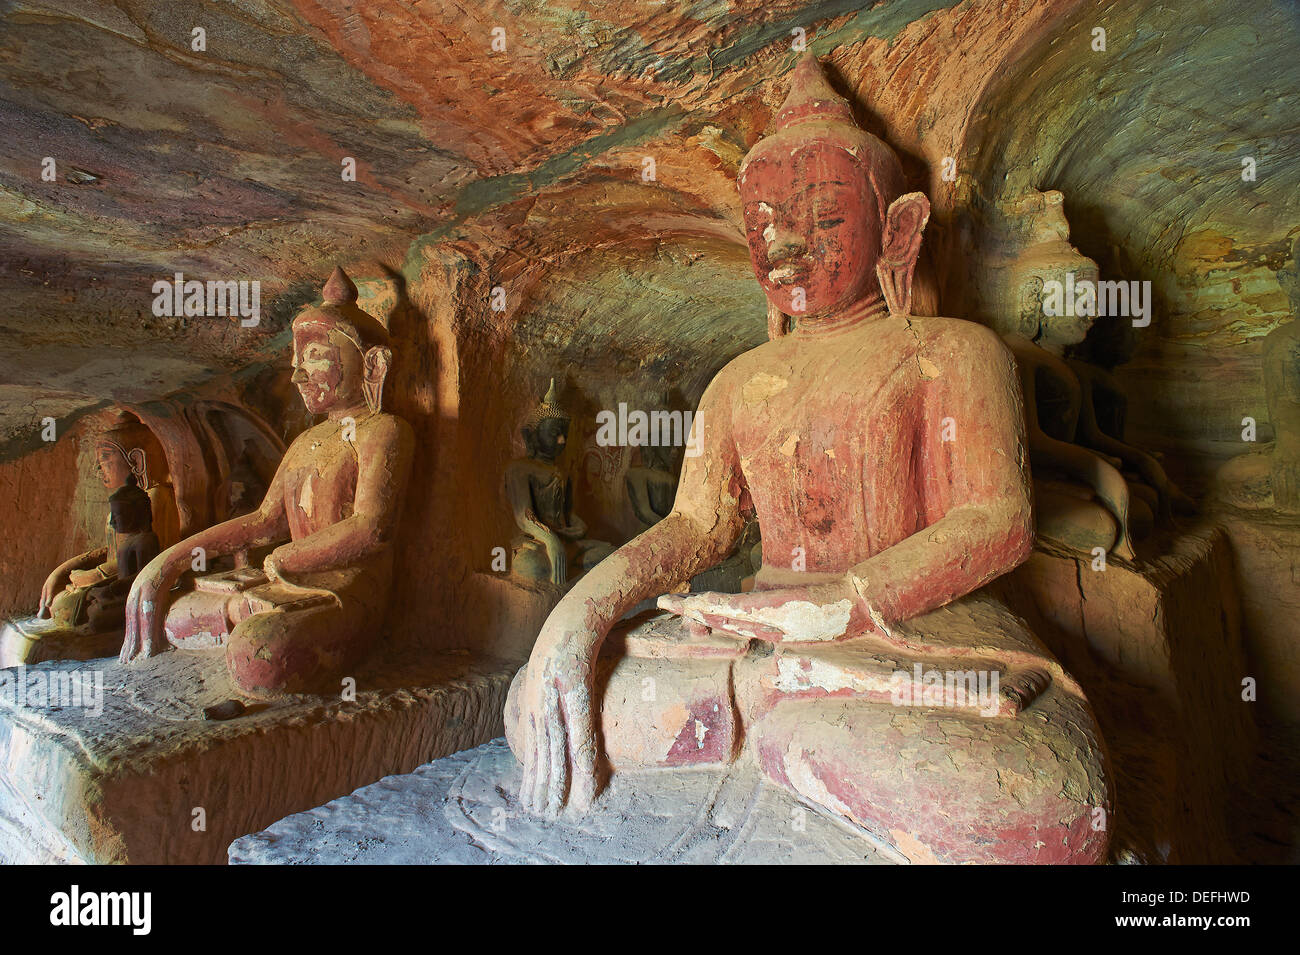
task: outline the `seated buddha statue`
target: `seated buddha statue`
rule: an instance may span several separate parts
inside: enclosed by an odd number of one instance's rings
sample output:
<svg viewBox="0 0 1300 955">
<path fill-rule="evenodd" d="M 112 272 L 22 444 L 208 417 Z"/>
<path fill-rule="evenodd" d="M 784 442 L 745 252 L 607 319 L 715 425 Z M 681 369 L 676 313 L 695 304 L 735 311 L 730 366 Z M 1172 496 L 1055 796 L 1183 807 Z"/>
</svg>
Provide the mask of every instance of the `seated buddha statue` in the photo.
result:
<svg viewBox="0 0 1300 955">
<path fill-rule="evenodd" d="M 625 478 L 625 485 L 632 510 L 643 530 L 652 526 L 671 512 L 677 484 L 677 479 L 673 466 L 673 447 L 664 445 L 646 445 L 639 448 L 641 463 L 628 468 Z"/>
<path fill-rule="evenodd" d="M 725 767 L 743 759 L 801 800 L 854 826 L 863 837 L 916 862 L 1097 862 L 1108 852 L 1109 773 L 1094 716 L 1078 685 L 989 585 L 1028 557 L 1034 541 L 1021 395 L 1014 358 L 994 331 L 969 321 L 911 316 L 911 281 L 930 204 L 921 193 L 906 194 L 901 164 L 889 146 L 855 126 L 849 105 L 830 88 L 815 57 L 800 61 L 773 132 L 754 146 L 740 167 L 738 183 L 754 272 L 770 303 L 794 322 L 769 322 L 775 337 L 727 364 L 704 391 L 695 420 L 698 456 L 686 459 L 672 513 L 595 567 L 555 606 L 507 697 L 507 737 L 522 766 L 521 803 L 538 814 L 591 808 L 604 774 L 651 767 Z M 751 593 L 667 593 L 730 552 L 754 512 L 762 523 L 763 561 Z M 946 674 L 969 671 L 999 682 L 984 707 L 942 690 Z M 615 625 L 630 608 L 654 594 L 668 614 L 645 623 Z"/>
<path fill-rule="evenodd" d="M 115 536 L 116 573 L 113 580 L 93 587 L 87 600 L 86 615 L 96 631 L 122 625 L 124 607 L 131 585 L 141 569 L 161 551 L 159 540 L 153 528 L 152 502 L 148 494 L 139 487 L 134 474 L 128 476 L 126 483 L 109 497 L 109 525 Z"/>
<path fill-rule="evenodd" d="M 120 658 L 125 663 L 169 648 L 194 649 L 222 646 L 235 686 L 251 697 L 271 698 L 284 693 L 338 692 L 339 680 L 368 653 L 382 627 L 392 575 L 392 545 L 411 464 L 414 436 L 405 420 L 382 411 L 383 386 L 392 356 L 385 326 L 357 306 L 357 286 L 337 267 L 323 290 L 323 305 L 306 309 L 293 319 L 293 381 L 309 413 L 326 418 L 297 437 L 288 449 L 259 508 L 198 533 L 167 549 L 147 565 L 134 582 L 127 603 L 127 627 Z M 272 548 L 259 568 L 247 567 L 188 580 L 179 592 L 172 589 L 191 567 L 192 553 L 201 548 L 208 562 L 247 549 Z"/>
<path fill-rule="evenodd" d="M 1097 547 L 1128 559 L 1134 558 L 1133 540 L 1149 536 L 1159 517 L 1168 518 L 1174 507 L 1190 510 L 1191 501 L 1169 480 L 1155 458 L 1123 440 L 1122 392 L 1108 371 L 1086 360 L 1085 344 L 1099 334 L 1098 324 L 1125 320 L 1116 316 L 1101 318 L 1069 308 L 1066 314 L 1047 314 L 1044 292 L 1049 282 L 1068 288 L 1099 281 L 1098 265 L 1070 245 L 1061 192 L 1051 191 L 1024 196 L 1007 210 L 1020 247 L 1006 272 L 1005 284 L 1012 294 L 994 321 L 1016 357 L 1025 400 L 1028 444 L 1034 476 L 1038 536 L 1087 554 Z"/>
<path fill-rule="evenodd" d="M 151 528 L 163 546 L 175 543 L 179 536 L 179 517 L 162 447 L 148 427 L 130 412 L 119 410 L 113 414 L 106 426 L 95 435 L 94 446 L 97 472 L 106 490 L 115 491 L 134 481 L 151 502 Z M 52 571 L 42 588 L 37 615 L 62 627 L 76 627 L 89 622 L 89 609 L 96 605 L 95 626 L 109 629 L 122 626 L 122 601 L 116 600 L 116 614 L 111 603 L 96 598 L 107 593 L 118 579 L 117 559 L 119 530 L 114 529 L 110 512 L 103 545 L 68 560 Z"/>
<path fill-rule="evenodd" d="M 512 542 L 511 572 L 522 578 L 562 586 L 589 570 L 612 552 L 613 546 L 605 542 L 586 538 L 587 525 L 574 511 L 572 481 L 555 462 L 567 445 L 571 416 L 559 406 L 553 378 L 544 399 L 529 414 L 521 428 L 527 455 L 511 462 L 506 469 L 505 489 L 519 533 Z"/>
</svg>

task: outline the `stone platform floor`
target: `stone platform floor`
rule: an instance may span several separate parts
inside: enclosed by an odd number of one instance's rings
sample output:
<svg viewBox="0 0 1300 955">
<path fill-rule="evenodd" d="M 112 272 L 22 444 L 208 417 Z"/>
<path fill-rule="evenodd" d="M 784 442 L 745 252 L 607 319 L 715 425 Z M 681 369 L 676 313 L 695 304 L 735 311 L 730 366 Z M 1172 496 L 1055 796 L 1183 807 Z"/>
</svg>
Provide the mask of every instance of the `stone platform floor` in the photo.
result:
<svg viewBox="0 0 1300 955">
<path fill-rule="evenodd" d="M 435 760 L 406 775 L 388 777 L 319 807 L 284 818 L 263 831 L 235 840 L 228 851 L 231 864 L 669 864 L 886 864 L 899 861 L 891 850 L 874 845 L 855 829 L 805 806 L 761 778 L 753 767 L 739 766 L 729 770 L 657 770 L 616 775 L 590 814 L 564 813 L 557 821 L 533 817 L 517 803 L 521 769 L 503 739 L 497 739 L 470 750 Z"/>
<path fill-rule="evenodd" d="M 383 651 L 357 671 L 355 699 L 302 695 L 271 704 L 251 703 L 246 713 L 228 721 L 205 720 L 204 708 L 241 696 L 229 679 L 222 651 L 170 652 L 126 667 L 114 659 L 52 662 L 0 672 L 0 863 L 224 863 L 231 840 L 390 775 L 410 771 L 431 760 L 499 737 L 506 692 L 520 662 L 456 652 Z M 13 692 L 18 679 L 29 689 Z"/>
</svg>

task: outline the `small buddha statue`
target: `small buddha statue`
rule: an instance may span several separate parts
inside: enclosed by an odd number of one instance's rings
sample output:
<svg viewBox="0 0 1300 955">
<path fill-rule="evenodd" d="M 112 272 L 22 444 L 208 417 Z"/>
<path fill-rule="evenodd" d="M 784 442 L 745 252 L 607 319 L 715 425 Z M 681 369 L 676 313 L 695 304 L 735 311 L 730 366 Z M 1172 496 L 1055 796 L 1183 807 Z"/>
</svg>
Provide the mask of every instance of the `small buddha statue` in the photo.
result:
<svg viewBox="0 0 1300 955">
<path fill-rule="evenodd" d="M 505 488 L 519 533 L 512 542 L 511 572 L 522 578 L 561 586 L 588 571 L 612 552 L 612 544 L 586 538 L 587 525 L 573 510 L 573 482 L 555 463 L 569 440 L 570 415 L 558 405 L 553 378 L 541 403 L 531 411 L 521 427 L 527 456 L 511 462 L 506 471 Z"/>
<path fill-rule="evenodd" d="M 136 575 L 161 551 L 159 540 L 153 528 L 152 502 L 147 492 L 140 488 L 135 475 L 131 473 L 124 484 L 109 497 L 110 518 L 109 525 L 116 537 L 116 579 L 92 587 L 87 597 L 87 616 L 95 631 L 122 623 L 125 600 Z"/>
<path fill-rule="evenodd" d="M 293 381 L 309 413 L 326 418 L 297 437 L 287 451 L 259 508 L 198 533 L 165 550 L 142 570 L 129 592 L 121 660 L 127 662 L 175 647 L 183 650 L 223 646 L 232 680 L 246 695 L 270 699 L 285 693 L 338 692 L 339 680 L 365 657 L 382 631 L 393 569 L 393 543 L 412 460 L 413 434 L 407 422 L 382 410 L 383 387 L 393 353 L 385 326 L 357 306 L 357 288 L 339 267 L 323 288 L 323 305 L 306 309 L 293 320 Z M 192 555 L 198 548 L 209 562 L 244 550 L 273 547 L 259 569 L 247 567 L 186 580 L 179 592 L 172 589 L 191 568 Z"/>
<path fill-rule="evenodd" d="M 1133 541 L 1150 535 L 1159 517 L 1169 518 L 1174 504 L 1187 511 L 1191 502 L 1167 477 L 1153 456 L 1123 441 L 1122 392 L 1109 372 L 1080 358 L 1082 345 L 1095 330 L 1096 316 L 1068 308 L 1066 314 L 1048 315 L 1043 300 L 1049 281 L 1067 289 L 1099 281 L 1098 265 L 1071 246 L 1060 191 L 1026 195 L 1008 209 L 1020 245 L 1004 279 L 1012 299 L 1002 301 L 995 322 L 1016 357 L 1025 399 L 1028 444 L 1033 465 L 1038 536 L 1087 554 L 1098 548 L 1132 560 L 1135 555 Z M 1102 427 L 1102 421 L 1111 422 L 1112 432 Z"/>
<path fill-rule="evenodd" d="M 1300 321 L 1293 320 L 1274 329 L 1263 339 L 1262 364 L 1266 404 L 1275 436 L 1273 442 L 1261 449 L 1237 457 L 1221 468 L 1216 479 L 1216 494 L 1229 503 L 1245 509 L 1275 511 L 1287 514 L 1300 513 Z M 1292 245 L 1291 263 L 1277 273 L 1279 283 L 1288 296 L 1291 313 L 1300 317 L 1300 241 L 1299 237 Z"/>
<path fill-rule="evenodd" d="M 633 511 L 643 530 L 653 525 L 671 512 L 677 485 L 677 478 L 673 466 L 673 447 L 664 445 L 646 445 L 639 448 L 641 463 L 629 468 L 625 477 L 625 485 Z"/>
<path fill-rule="evenodd" d="M 911 315 L 912 279 L 930 206 L 922 193 L 906 193 L 902 164 L 886 144 L 861 130 L 810 54 L 799 62 L 774 131 L 748 152 L 737 179 L 755 276 L 781 320 L 769 322 L 770 341 L 730 361 L 703 392 L 692 438 L 702 453 L 686 460 L 672 512 L 593 569 L 561 599 L 546 622 L 506 702 L 507 737 L 522 766 L 521 803 L 538 814 L 591 807 L 604 774 L 649 767 L 723 767 L 748 760 L 773 782 L 915 862 L 1098 862 L 1107 856 L 1110 783 L 1096 721 L 1078 685 L 990 585 L 1029 556 L 1034 534 L 1024 420 L 1015 359 L 995 332 L 974 322 Z M 730 553 L 754 513 L 762 520 L 763 561 L 750 594 L 667 593 Z M 942 688 L 959 672 L 999 681 L 982 707 Z M 626 611 L 655 594 L 668 616 L 614 630 Z"/>
<path fill-rule="evenodd" d="M 105 488 L 113 492 L 134 481 L 138 490 L 151 500 L 151 528 L 163 546 L 173 543 L 179 538 L 179 517 L 162 447 L 148 427 L 128 411 L 118 410 L 95 436 L 94 445 L 97 472 Z M 41 619 L 52 619 L 55 625 L 72 628 L 88 622 L 87 607 L 92 590 L 117 581 L 118 531 L 114 529 L 110 514 L 103 545 L 64 562 L 49 575 L 42 589 L 37 615 Z M 121 618 L 115 619 L 101 606 L 96 616 L 98 623 L 105 627 L 122 626 Z"/>
</svg>

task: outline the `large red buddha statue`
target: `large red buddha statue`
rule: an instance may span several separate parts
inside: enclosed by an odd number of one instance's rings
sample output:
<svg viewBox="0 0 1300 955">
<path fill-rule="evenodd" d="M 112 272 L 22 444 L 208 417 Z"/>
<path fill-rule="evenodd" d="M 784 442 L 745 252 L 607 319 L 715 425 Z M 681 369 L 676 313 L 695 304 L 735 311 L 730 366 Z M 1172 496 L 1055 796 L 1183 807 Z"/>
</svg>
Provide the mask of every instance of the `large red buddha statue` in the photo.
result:
<svg viewBox="0 0 1300 955">
<path fill-rule="evenodd" d="M 523 767 L 522 802 L 536 813 L 591 806 L 604 772 L 656 766 L 724 766 L 737 760 L 753 760 L 770 779 L 909 860 L 953 862 L 1096 862 L 1105 858 L 1109 839 L 1110 783 L 1097 725 L 1080 688 L 988 584 L 1026 559 L 1034 539 L 1020 387 L 1013 357 L 995 333 L 973 322 L 910 315 L 911 279 L 930 207 L 923 194 L 905 194 L 900 162 L 884 143 L 860 130 L 810 55 L 800 63 L 773 133 L 754 147 L 740 168 L 739 187 L 755 273 L 773 308 L 772 340 L 727 364 L 705 391 L 695 422 L 701 454 L 686 460 L 672 512 L 593 569 L 556 605 L 511 691 L 506 717 L 508 738 Z M 727 555 L 753 512 L 761 520 L 763 560 L 752 594 L 668 593 Z M 670 615 L 633 625 L 617 623 L 630 608 L 655 595 Z"/>
</svg>

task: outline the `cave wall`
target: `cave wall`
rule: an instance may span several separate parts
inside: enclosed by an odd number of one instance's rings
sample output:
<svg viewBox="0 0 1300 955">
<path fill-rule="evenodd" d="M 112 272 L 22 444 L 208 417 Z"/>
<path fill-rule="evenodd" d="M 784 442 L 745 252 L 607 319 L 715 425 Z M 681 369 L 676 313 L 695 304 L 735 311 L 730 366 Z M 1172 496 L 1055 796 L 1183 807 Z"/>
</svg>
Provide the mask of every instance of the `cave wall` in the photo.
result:
<svg viewBox="0 0 1300 955">
<path fill-rule="evenodd" d="M 55 566 L 74 554 L 90 549 L 102 534 L 103 523 L 107 515 L 107 494 L 92 472 L 87 473 L 87 454 L 82 452 L 83 445 L 75 429 L 52 443 L 14 459 L 0 463 L 0 498 L 13 504 L 0 509 L 0 539 L 6 543 L 0 549 L 0 615 L 33 612 L 46 577 Z"/>
</svg>

